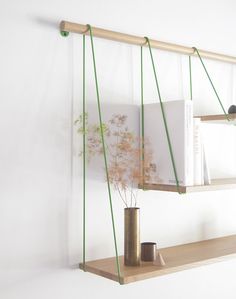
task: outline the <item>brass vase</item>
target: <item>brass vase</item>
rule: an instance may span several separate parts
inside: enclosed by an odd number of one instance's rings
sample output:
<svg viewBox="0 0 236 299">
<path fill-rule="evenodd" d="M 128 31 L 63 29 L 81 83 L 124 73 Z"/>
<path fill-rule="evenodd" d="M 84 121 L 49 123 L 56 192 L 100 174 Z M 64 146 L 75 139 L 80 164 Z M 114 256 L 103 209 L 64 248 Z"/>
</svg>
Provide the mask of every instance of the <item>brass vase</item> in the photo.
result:
<svg viewBox="0 0 236 299">
<path fill-rule="evenodd" d="M 140 264 L 140 212 L 139 214 L 140 210 L 139 208 L 125 208 L 124 213 L 124 264 L 127 266 L 139 266 Z"/>
</svg>

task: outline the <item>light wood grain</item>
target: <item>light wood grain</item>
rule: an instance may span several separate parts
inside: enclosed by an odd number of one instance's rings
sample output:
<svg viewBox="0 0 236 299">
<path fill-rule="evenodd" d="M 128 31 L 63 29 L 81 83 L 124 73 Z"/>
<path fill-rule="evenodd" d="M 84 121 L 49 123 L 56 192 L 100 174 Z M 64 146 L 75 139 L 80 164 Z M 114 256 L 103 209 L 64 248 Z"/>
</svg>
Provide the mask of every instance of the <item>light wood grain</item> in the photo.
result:
<svg viewBox="0 0 236 299">
<path fill-rule="evenodd" d="M 92 27 L 93 31 L 93 35 L 96 37 L 107 39 L 119 42 L 122 42 L 135 45 L 146 45 L 146 41 L 144 37 L 137 36 L 118 32 L 113 31 L 95 27 Z M 163 50 L 176 52 L 181 54 L 197 56 L 192 47 L 189 47 L 161 41 L 150 39 L 150 43 L 151 47 Z M 84 34 L 88 34 L 88 29 L 87 25 L 79 24 L 66 21 L 62 21 L 60 24 L 60 30 L 70 32 Z M 203 50 L 199 50 L 200 55 L 205 58 L 231 63 L 236 63 L 236 57 L 231 56 L 212 52 Z M 191 46 L 196 46 L 195 44 Z"/>
<path fill-rule="evenodd" d="M 223 178 L 221 179 L 212 179 L 211 184 L 212 185 L 205 185 L 185 186 L 180 186 L 179 190 L 180 190 L 181 193 L 188 193 L 197 192 L 212 191 L 223 190 L 232 189 L 236 188 L 236 178 Z M 172 192 L 178 192 L 177 186 L 173 185 L 152 184 L 147 184 L 141 185 L 140 183 L 139 187 L 140 189 L 149 190 L 154 190 Z"/>
<path fill-rule="evenodd" d="M 236 120 L 236 113 L 232 114 L 227 114 L 227 115 L 230 120 L 230 121 L 227 120 L 225 115 L 224 114 L 214 115 L 195 116 L 195 117 L 200 118 L 201 118 L 202 121 L 207 122 L 214 122 L 219 123 L 232 124 L 232 123 L 234 124 Z"/>
<path fill-rule="evenodd" d="M 140 267 L 128 267 L 123 265 L 123 257 L 120 257 L 121 271 L 121 283 L 125 284 L 154 277 L 172 273 L 214 263 L 231 259 L 236 257 L 236 235 L 213 239 L 165 248 L 159 250 L 165 261 L 165 266 L 155 265 L 155 263 L 147 262 L 142 262 Z M 115 263 L 115 257 L 87 262 L 84 270 L 104 277 L 118 282 L 118 278 Z M 79 268 L 83 269 L 83 265 L 81 263 Z"/>
</svg>

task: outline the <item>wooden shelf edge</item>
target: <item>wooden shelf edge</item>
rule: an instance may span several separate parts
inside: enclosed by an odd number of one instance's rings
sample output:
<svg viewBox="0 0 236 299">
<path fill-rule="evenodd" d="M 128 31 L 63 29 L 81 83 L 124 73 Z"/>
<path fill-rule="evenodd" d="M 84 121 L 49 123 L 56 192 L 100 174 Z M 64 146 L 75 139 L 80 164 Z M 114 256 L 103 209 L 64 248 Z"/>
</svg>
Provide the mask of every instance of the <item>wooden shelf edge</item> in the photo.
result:
<svg viewBox="0 0 236 299">
<path fill-rule="evenodd" d="M 225 115 L 223 114 L 219 114 L 217 115 L 209 115 L 193 116 L 196 118 L 202 118 L 200 119 L 204 122 L 219 122 L 229 124 L 231 123 L 227 120 Z M 227 114 L 228 118 L 232 121 L 235 121 L 236 119 L 236 113 L 232 113 L 234 114 Z"/>
<path fill-rule="evenodd" d="M 90 266 L 87 262 L 85 265 L 85 269 L 83 263 L 80 263 L 79 266 L 80 269 L 86 272 L 87 272 L 103 277 L 114 281 L 119 282 L 119 279 L 117 274 L 113 274 L 98 268 Z M 123 277 L 121 277 L 120 283 L 123 284 L 125 284 L 126 283 Z M 120 262 L 123 262 L 122 257 L 120 257 Z M 103 261 L 101 260 L 96 260 L 99 261 Z M 108 259 L 104 259 L 104 261 L 106 260 Z"/>
<path fill-rule="evenodd" d="M 123 257 L 119 257 L 121 269 L 121 284 L 125 284 L 177 272 L 201 266 L 212 264 L 217 262 L 226 261 L 230 259 L 236 258 L 236 235 L 229 236 L 212 239 L 191 243 L 180 245 L 164 248 L 159 250 L 167 264 L 164 266 L 158 266 L 150 262 L 142 262 L 140 267 L 128 267 L 123 265 Z M 116 261 L 115 256 L 111 258 L 109 258 L 86 262 L 85 271 L 107 278 L 114 281 L 118 282 L 118 277 L 116 269 Z M 83 265 L 82 263 L 78 266 L 83 270 Z"/>
<path fill-rule="evenodd" d="M 236 178 L 224 178 L 220 179 L 213 179 L 211 184 L 209 185 L 205 185 L 185 186 L 180 186 L 179 190 L 182 194 L 183 193 L 203 192 L 208 191 L 216 191 L 223 190 L 232 189 L 236 188 Z M 163 191 L 172 192 L 178 192 L 178 188 L 174 185 L 154 184 L 145 183 L 144 185 L 140 184 L 138 185 L 139 189 L 142 189 L 146 191 L 151 190 Z"/>
<path fill-rule="evenodd" d="M 147 183 L 143 184 L 139 184 L 138 187 L 138 188 L 143 190 L 144 191 L 151 191 L 149 190 L 156 191 L 161 191 L 172 192 L 176 192 L 180 191 L 182 193 L 187 193 L 187 187 L 185 186 L 180 186 L 179 189 L 174 185 L 156 184 L 152 184 Z"/>
</svg>

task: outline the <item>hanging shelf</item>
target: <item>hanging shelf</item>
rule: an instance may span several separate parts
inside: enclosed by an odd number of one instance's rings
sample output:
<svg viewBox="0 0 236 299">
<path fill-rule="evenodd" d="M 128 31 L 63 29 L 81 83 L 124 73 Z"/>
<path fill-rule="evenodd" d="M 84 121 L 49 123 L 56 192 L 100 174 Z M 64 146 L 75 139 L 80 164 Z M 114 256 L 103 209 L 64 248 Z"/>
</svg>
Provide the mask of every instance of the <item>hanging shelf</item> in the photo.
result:
<svg viewBox="0 0 236 299">
<path fill-rule="evenodd" d="M 227 117 L 231 120 L 229 121 L 227 120 L 225 115 L 224 114 L 214 115 L 209 115 L 199 116 L 195 116 L 201 118 L 201 121 L 206 122 L 210 122 L 226 124 L 236 124 L 236 113 L 232 113 L 234 114 L 227 114 Z"/>
<path fill-rule="evenodd" d="M 85 241 L 83 244 L 83 262 L 79 266 L 82 270 L 125 284 L 171 273 L 230 259 L 236 257 L 236 235 L 229 236 L 171 247 L 165 248 L 159 250 L 165 261 L 165 266 L 161 266 L 154 263 L 146 262 L 141 262 L 140 267 L 130 267 L 124 266 L 123 256 L 119 257 L 116 245 L 115 229 L 112 208 L 112 201 L 110 196 L 110 203 L 116 252 L 116 257 L 107 258 L 93 261 L 85 261 Z M 163 50 L 175 52 L 191 56 L 196 56 L 208 58 L 230 63 L 236 63 L 236 57 L 211 52 L 190 47 L 183 46 L 159 41 L 112 31 L 93 27 L 93 36 L 120 42 L 142 46 L 147 46 Z M 159 185 L 145 184 L 138 187 L 147 190 L 156 190 L 176 192 L 186 193 L 193 192 L 218 190 L 236 188 L 236 178 L 212 179 L 212 185 L 179 187 L 167 185 Z M 91 26 L 62 21 L 60 27 L 62 36 L 68 36 L 70 32 L 79 33 L 89 35 L 90 33 L 92 48 L 93 49 Z M 226 115 L 207 115 L 200 117 L 202 121 L 226 122 Z M 96 80 L 97 95 L 99 111 L 100 112 L 98 85 Z M 236 120 L 236 114 L 232 114 L 227 116 L 234 121 Z M 93 52 L 95 78 L 97 81 L 96 72 L 95 61 Z M 120 277 L 117 270 L 119 269 L 118 264 L 120 264 Z M 83 216 L 85 221 L 85 207 Z M 85 236 L 85 229 L 82 234 Z M 106 165 L 106 156 L 105 160 Z"/>
<path fill-rule="evenodd" d="M 142 262 L 140 267 L 128 267 L 123 265 L 123 257 L 120 257 L 121 273 L 121 284 L 126 284 L 146 279 L 164 275 L 197 267 L 210 264 L 235 258 L 236 256 L 236 235 L 229 236 L 192 243 L 170 247 L 159 250 L 165 260 L 166 266 L 158 266 L 151 262 Z M 116 281 L 118 281 L 118 277 L 115 264 L 115 257 L 86 262 L 85 267 L 85 271 Z M 80 268 L 83 269 L 83 264 L 80 264 Z"/>
<path fill-rule="evenodd" d="M 142 184 L 139 184 L 139 189 L 148 190 L 154 190 L 172 192 L 191 193 L 195 192 L 212 191 L 232 189 L 236 189 L 236 178 L 222 178 L 218 179 L 212 179 L 210 185 L 205 185 L 183 186 L 179 186 L 179 190 L 175 185 L 153 184 L 146 183 Z M 194 116 L 201 119 L 201 121 L 206 122 L 212 123 L 229 124 L 236 124 L 236 113 L 232 114 L 227 115 L 230 120 L 229 122 L 224 114 L 214 115 Z"/>
<path fill-rule="evenodd" d="M 153 190 L 166 191 L 173 192 L 190 193 L 196 192 L 211 191 L 221 190 L 232 189 L 236 188 L 236 178 L 224 178 L 222 179 L 212 179 L 210 185 L 204 185 L 184 186 L 179 186 L 179 191 L 178 188 L 174 185 L 153 184 L 149 184 L 145 183 L 144 185 L 140 184 L 139 185 L 139 189 L 148 190 Z"/>
</svg>

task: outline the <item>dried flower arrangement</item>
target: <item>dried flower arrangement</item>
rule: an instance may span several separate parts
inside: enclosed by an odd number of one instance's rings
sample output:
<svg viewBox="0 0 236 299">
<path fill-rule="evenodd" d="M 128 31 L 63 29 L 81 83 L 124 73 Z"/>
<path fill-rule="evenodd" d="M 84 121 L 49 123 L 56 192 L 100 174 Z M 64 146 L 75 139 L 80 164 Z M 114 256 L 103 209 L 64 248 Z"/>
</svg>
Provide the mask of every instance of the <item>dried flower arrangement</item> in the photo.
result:
<svg viewBox="0 0 236 299">
<path fill-rule="evenodd" d="M 152 163 L 152 152 L 150 144 L 147 140 L 142 140 L 141 136 L 137 136 L 129 130 L 126 123 L 127 121 L 127 116 L 120 114 L 114 114 L 108 122 L 101 124 L 105 139 L 105 144 L 107 155 L 109 180 L 111 184 L 118 193 L 123 202 L 126 207 L 137 207 L 137 198 L 138 184 L 153 179 L 156 175 L 156 165 Z M 86 147 L 86 154 L 89 162 L 93 156 L 104 154 L 101 139 L 101 129 L 99 124 L 88 124 L 88 114 L 85 114 L 86 131 L 83 130 L 83 114 L 74 122 L 78 127 L 78 133 L 85 134 L 87 138 Z M 141 158 L 145 156 L 145 160 Z M 83 151 L 79 154 L 82 155 Z"/>
</svg>

